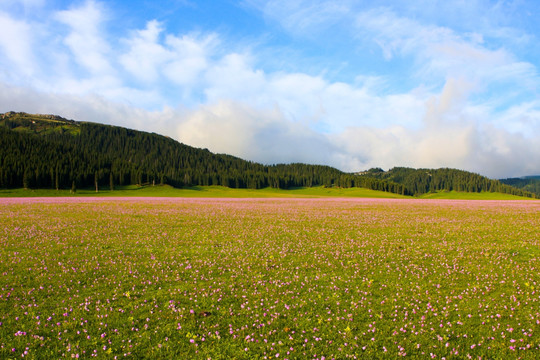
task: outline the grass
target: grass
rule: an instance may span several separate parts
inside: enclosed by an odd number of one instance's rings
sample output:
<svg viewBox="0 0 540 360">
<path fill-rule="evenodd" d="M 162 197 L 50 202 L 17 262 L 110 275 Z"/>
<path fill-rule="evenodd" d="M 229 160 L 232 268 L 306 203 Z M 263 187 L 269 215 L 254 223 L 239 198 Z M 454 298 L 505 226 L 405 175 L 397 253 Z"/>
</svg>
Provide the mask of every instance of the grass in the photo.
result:
<svg viewBox="0 0 540 360">
<path fill-rule="evenodd" d="M 538 269 L 540 265 L 540 203 L 528 201 L 449 201 L 414 199 L 214 199 L 180 198 L 123 200 L 82 198 L 0 199 L 0 359 L 102 358 L 153 359 L 392 359 L 402 357 L 416 359 L 509 358 L 536 359 L 540 350 L 540 306 Z"/>
<path fill-rule="evenodd" d="M 0 189 L 0 197 L 46 197 L 69 196 L 108 196 L 123 197 L 127 196 L 150 197 L 212 197 L 251 198 L 286 197 L 361 197 L 384 198 L 405 198 L 400 195 L 360 188 L 352 188 L 348 189 L 316 187 L 310 188 L 296 188 L 287 190 L 271 188 L 257 189 L 235 189 L 219 186 L 196 186 L 187 188 L 179 189 L 167 185 L 161 186 L 130 186 L 118 187 L 113 191 L 106 189 L 102 189 L 96 193 L 94 189 L 78 189 L 75 194 L 71 194 L 69 190 L 37 189 Z"/>
<path fill-rule="evenodd" d="M 517 200 L 532 199 L 530 198 L 522 197 L 514 195 L 507 194 L 494 192 L 482 192 L 476 193 L 472 192 L 442 191 L 440 192 L 430 193 L 422 195 L 421 198 L 426 199 L 448 199 L 471 200 Z"/>
<path fill-rule="evenodd" d="M 179 189 L 167 185 L 147 186 L 117 186 L 114 192 L 102 187 L 97 194 L 94 189 L 79 189 L 73 195 L 69 190 L 37 189 L 0 189 L 0 197 L 62 197 L 66 196 L 87 197 L 101 196 L 128 197 L 132 196 L 143 197 L 174 197 L 251 198 L 261 198 L 278 197 L 293 198 L 342 197 L 375 198 L 411 198 L 413 197 L 361 188 L 326 188 L 322 187 L 283 189 L 266 188 L 257 190 L 251 189 L 235 189 L 219 186 L 201 186 Z M 485 192 L 477 193 L 453 192 L 441 192 L 425 194 L 419 198 L 425 199 L 451 199 L 474 200 L 522 200 L 526 198 L 506 194 Z"/>
</svg>

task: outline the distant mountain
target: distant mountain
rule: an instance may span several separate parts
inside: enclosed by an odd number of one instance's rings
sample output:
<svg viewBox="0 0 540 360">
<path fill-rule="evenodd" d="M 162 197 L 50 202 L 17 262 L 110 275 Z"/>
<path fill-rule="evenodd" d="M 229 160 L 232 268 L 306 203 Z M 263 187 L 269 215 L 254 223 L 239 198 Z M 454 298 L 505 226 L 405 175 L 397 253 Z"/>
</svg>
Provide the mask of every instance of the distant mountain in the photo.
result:
<svg viewBox="0 0 540 360">
<path fill-rule="evenodd" d="M 177 187 L 196 185 L 219 185 L 235 188 L 262 188 L 266 187 L 283 188 L 320 186 L 361 187 L 398 193 L 404 193 L 403 186 L 384 180 L 365 178 L 345 173 L 328 166 L 297 164 L 283 164 L 267 166 L 223 154 L 214 154 L 207 150 L 191 147 L 164 136 L 107 125 L 69 120 L 53 115 L 37 115 L 10 112 L 0 115 L 0 188 L 26 187 L 31 188 L 112 187 L 116 185 L 143 184 L 167 184 Z"/>
<path fill-rule="evenodd" d="M 540 175 L 533 176 L 526 176 L 519 178 L 514 178 L 500 179 L 499 181 L 504 184 L 505 184 L 533 193 L 538 197 L 540 197 Z"/>
<path fill-rule="evenodd" d="M 198 185 L 220 185 L 233 188 L 250 188 L 257 189 L 266 187 L 283 188 L 322 186 L 331 187 L 359 187 L 407 195 L 420 195 L 431 191 L 450 190 L 469 192 L 491 191 L 526 196 L 534 196 L 526 191 L 476 174 L 454 169 L 423 169 L 395 168 L 385 172 L 381 169 L 373 169 L 360 173 L 345 173 L 329 166 L 302 164 L 281 164 L 268 166 L 224 154 L 214 154 L 206 149 L 199 149 L 178 142 L 166 136 L 102 124 L 70 120 L 54 115 L 38 115 L 9 112 L 0 115 L 0 188 L 85 188 L 94 187 L 98 190 L 104 187 L 113 189 L 118 185 L 168 184 L 175 187 Z"/>
<path fill-rule="evenodd" d="M 527 190 L 517 188 L 510 184 L 505 184 L 497 180 L 493 180 L 477 174 L 461 170 L 445 168 L 435 169 L 417 169 L 402 167 L 396 167 L 385 172 L 379 168 L 375 168 L 359 173 L 357 175 L 395 182 L 404 186 L 406 193 L 410 194 L 419 195 L 431 192 L 442 191 L 479 192 L 485 191 L 490 192 L 497 192 L 523 196 L 532 197 L 532 193 Z"/>
</svg>

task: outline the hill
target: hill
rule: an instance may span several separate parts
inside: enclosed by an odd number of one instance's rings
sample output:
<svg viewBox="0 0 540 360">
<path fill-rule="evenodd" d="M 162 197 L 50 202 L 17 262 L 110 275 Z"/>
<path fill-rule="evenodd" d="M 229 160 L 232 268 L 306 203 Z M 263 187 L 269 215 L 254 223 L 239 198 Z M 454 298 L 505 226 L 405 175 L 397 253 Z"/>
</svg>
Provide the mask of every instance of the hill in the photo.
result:
<svg viewBox="0 0 540 360">
<path fill-rule="evenodd" d="M 175 187 L 220 185 L 225 187 L 258 189 L 267 187 L 286 189 L 294 187 L 305 187 L 320 186 L 359 187 L 396 193 L 403 193 L 403 187 L 386 180 L 360 177 L 342 172 L 330 166 L 298 164 L 281 164 L 268 166 L 244 160 L 226 154 L 214 154 L 207 150 L 191 147 L 161 135 L 101 124 L 69 120 L 53 115 L 37 115 L 9 112 L 0 117 L 0 188 L 86 188 L 93 187 L 97 190 L 104 187 L 111 189 L 119 185 L 167 184 Z"/>
<path fill-rule="evenodd" d="M 402 167 L 396 167 L 386 171 L 379 168 L 375 168 L 357 174 L 361 176 L 394 182 L 404 186 L 405 194 L 413 195 L 417 196 L 430 193 L 443 192 L 467 192 L 471 193 L 488 192 L 495 192 L 512 195 L 533 197 L 532 193 L 492 179 L 473 173 L 461 170 L 445 168 L 435 169 L 417 169 Z"/>
<path fill-rule="evenodd" d="M 513 178 L 501 179 L 499 180 L 501 183 L 509 185 L 523 190 L 528 192 L 535 193 L 536 197 L 540 197 L 540 176 L 527 176 L 519 178 Z"/>
<path fill-rule="evenodd" d="M 346 173 L 328 166 L 301 164 L 281 164 L 268 166 L 224 154 L 214 154 L 206 149 L 199 149 L 183 144 L 165 136 L 115 126 L 70 120 L 54 115 L 39 115 L 9 112 L 0 116 L 0 188 L 63 189 L 92 188 L 96 191 L 131 185 L 169 185 L 177 188 L 197 186 L 223 186 L 229 188 L 253 189 L 272 188 L 281 189 L 318 187 L 363 188 L 404 195 L 419 195 L 439 191 L 481 192 L 486 191 L 533 197 L 531 193 L 476 174 L 454 169 L 423 169 L 395 168 L 385 172 L 380 169 L 372 169 L 358 174 Z"/>
</svg>

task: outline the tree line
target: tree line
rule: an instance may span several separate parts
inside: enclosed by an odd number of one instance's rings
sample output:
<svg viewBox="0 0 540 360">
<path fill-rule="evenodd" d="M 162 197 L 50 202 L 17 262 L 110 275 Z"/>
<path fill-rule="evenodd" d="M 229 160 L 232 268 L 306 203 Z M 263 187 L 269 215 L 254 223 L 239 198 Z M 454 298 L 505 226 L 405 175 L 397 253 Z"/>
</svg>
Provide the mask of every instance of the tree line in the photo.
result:
<svg viewBox="0 0 540 360">
<path fill-rule="evenodd" d="M 500 181 L 504 184 L 510 185 L 510 186 L 518 188 L 528 192 L 535 193 L 536 197 L 540 197 L 540 176 L 535 176 L 537 177 L 531 176 L 533 177 L 517 178 L 513 178 L 501 179 Z"/>
<path fill-rule="evenodd" d="M 329 166 L 300 164 L 281 164 L 268 166 L 223 154 L 214 154 L 207 150 L 191 147 L 164 136 L 104 124 L 43 119 L 37 117 L 11 116 L 0 121 L 0 188 L 51 188 L 55 189 L 101 187 L 112 188 L 124 185 L 166 184 L 176 187 L 218 185 L 234 188 L 247 188 L 258 189 L 268 187 L 283 188 L 322 186 L 359 187 L 397 193 L 405 193 L 404 186 L 387 180 L 368 178 L 342 172 Z"/>
<path fill-rule="evenodd" d="M 404 167 L 395 167 L 386 172 L 379 168 L 373 168 L 361 174 L 364 176 L 386 180 L 402 184 L 405 188 L 405 193 L 411 195 L 419 195 L 439 191 L 480 192 L 496 192 L 528 197 L 535 197 L 531 192 L 505 184 L 498 180 L 494 180 L 478 174 L 461 170 L 447 168 L 433 169 L 416 169 Z"/>
</svg>

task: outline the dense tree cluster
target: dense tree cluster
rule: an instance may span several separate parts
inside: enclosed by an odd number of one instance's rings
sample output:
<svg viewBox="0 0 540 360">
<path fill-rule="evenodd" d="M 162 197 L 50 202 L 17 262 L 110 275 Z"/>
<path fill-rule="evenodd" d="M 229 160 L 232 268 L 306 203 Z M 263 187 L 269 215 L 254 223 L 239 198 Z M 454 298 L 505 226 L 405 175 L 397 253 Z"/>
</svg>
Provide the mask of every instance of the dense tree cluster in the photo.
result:
<svg viewBox="0 0 540 360">
<path fill-rule="evenodd" d="M 521 189 L 528 192 L 535 193 L 536 197 L 540 197 L 540 175 L 535 177 L 513 178 L 501 179 L 500 181 L 505 184 L 514 187 Z"/>
<path fill-rule="evenodd" d="M 419 195 L 431 192 L 442 191 L 479 192 L 485 191 L 488 192 L 497 192 L 521 196 L 533 197 L 532 193 L 477 174 L 460 170 L 447 168 L 435 169 L 415 169 L 403 167 L 396 167 L 386 172 L 379 168 L 374 168 L 362 173 L 362 176 L 386 180 L 401 184 L 405 187 L 405 194 L 412 195 Z"/>
<path fill-rule="evenodd" d="M 145 184 L 167 184 L 177 187 L 200 185 L 220 185 L 233 188 L 250 188 L 257 189 L 266 187 L 283 188 L 321 186 L 360 187 L 404 194 L 404 186 L 386 180 L 362 177 L 344 173 L 332 167 L 316 165 L 294 164 L 267 166 L 222 154 L 214 154 L 207 150 L 190 147 L 164 136 L 101 124 L 70 121 L 56 117 L 52 119 L 21 113 L 12 113 L 0 120 L 0 187 L 7 188 L 19 187 L 32 188 L 112 187 L 116 185 Z"/>
</svg>

